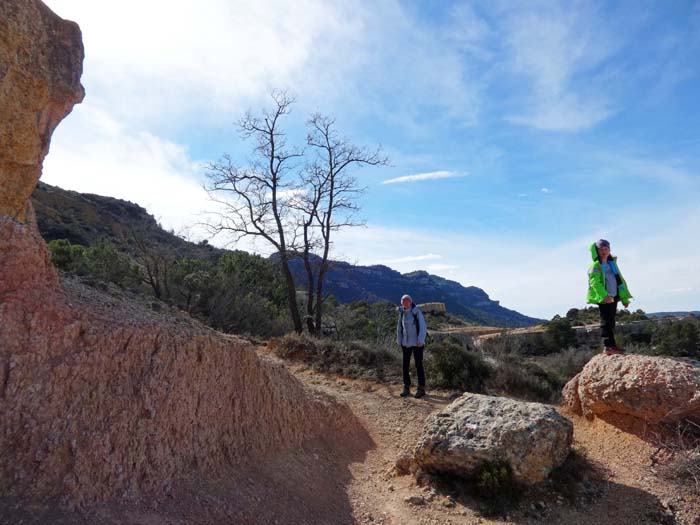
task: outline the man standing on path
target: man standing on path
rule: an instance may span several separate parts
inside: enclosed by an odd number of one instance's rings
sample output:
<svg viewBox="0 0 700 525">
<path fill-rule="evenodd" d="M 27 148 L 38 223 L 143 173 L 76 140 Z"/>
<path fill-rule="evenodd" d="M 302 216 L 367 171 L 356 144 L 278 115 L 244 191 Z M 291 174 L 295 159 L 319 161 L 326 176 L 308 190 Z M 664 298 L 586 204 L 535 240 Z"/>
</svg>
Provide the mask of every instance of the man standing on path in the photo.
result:
<svg viewBox="0 0 700 525">
<path fill-rule="evenodd" d="M 425 396 L 425 376 L 423 364 L 423 356 L 427 331 L 426 323 L 423 315 L 419 308 L 415 305 L 409 295 L 402 295 L 397 326 L 397 343 L 402 347 L 403 355 L 403 389 L 400 395 L 406 398 L 410 393 L 411 380 L 409 370 L 411 355 L 413 355 L 416 367 L 418 379 L 418 388 L 415 394 L 416 399 Z"/>
<path fill-rule="evenodd" d="M 611 255 L 610 244 L 607 240 L 601 239 L 590 246 L 590 251 L 593 262 L 588 270 L 589 284 L 587 299 L 588 304 L 597 304 L 600 312 L 601 333 L 603 340 L 603 352 L 608 355 L 625 353 L 623 349 L 618 348 L 614 336 L 616 314 L 618 301 L 621 301 L 626 309 L 632 297 L 630 293 L 625 280 L 622 276 L 617 265 L 617 258 Z"/>
</svg>

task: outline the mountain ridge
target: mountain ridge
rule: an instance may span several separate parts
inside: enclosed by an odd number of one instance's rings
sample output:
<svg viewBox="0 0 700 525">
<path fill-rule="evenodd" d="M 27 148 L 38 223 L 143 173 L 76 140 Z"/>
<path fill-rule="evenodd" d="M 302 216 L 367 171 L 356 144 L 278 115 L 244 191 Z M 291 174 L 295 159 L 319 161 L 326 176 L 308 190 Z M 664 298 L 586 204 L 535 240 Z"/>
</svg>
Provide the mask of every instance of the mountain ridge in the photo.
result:
<svg viewBox="0 0 700 525">
<path fill-rule="evenodd" d="M 149 242 L 183 256 L 213 261 L 230 250 L 213 247 L 207 242 L 193 243 L 163 229 L 147 210 L 135 203 L 111 197 L 66 190 L 44 183 L 39 183 L 32 197 L 40 232 L 47 242 L 56 239 L 66 239 L 75 244 L 91 245 L 105 238 L 126 252 L 133 254 L 134 249 L 132 236 L 136 234 L 144 236 Z M 448 312 L 474 323 L 510 327 L 530 326 L 542 321 L 503 307 L 498 301 L 492 300 L 484 290 L 475 286 L 469 286 L 420 270 L 403 274 L 383 264 L 364 266 L 334 260 L 328 272 L 325 290 L 344 303 L 360 300 L 375 302 L 382 300 L 397 303 L 402 294 L 409 293 L 417 303 L 428 302 L 445 302 Z M 296 283 L 301 287 L 306 283 L 303 262 L 295 258 L 291 264 Z"/>
</svg>

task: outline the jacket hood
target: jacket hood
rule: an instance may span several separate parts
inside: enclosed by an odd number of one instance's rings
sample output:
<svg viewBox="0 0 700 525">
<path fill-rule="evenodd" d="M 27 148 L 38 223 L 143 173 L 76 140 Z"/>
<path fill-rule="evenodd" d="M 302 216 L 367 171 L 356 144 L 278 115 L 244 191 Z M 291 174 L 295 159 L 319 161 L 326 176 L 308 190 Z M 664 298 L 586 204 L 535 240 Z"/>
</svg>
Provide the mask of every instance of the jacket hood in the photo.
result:
<svg viewBox="0 0 700 525">
<path fill-rule="evenodd" d="M 590 251 L 593 262 L 598 261 L 598 256 L 596 244 L 594 241 L 590 246 Z"/>
<path fill-rule="evenodd" d="M 594 241 L 590 246 L 590 251 L 593 262 L 599 262 L 599 258 L 597 250 L 596 244 Z M 613 256 L 611 252 L 609 259 L 615 261 L 616 261 L 617 257 Z"/>
</svg>

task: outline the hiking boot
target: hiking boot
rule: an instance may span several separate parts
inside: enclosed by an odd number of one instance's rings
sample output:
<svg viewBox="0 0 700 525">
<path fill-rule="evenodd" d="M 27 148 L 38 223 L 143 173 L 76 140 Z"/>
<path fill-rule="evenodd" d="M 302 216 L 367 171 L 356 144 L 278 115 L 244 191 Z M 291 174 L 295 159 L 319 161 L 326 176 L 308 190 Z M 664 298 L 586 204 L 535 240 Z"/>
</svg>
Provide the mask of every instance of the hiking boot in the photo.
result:
<svg viewBox="0 0 700 525">
<path fill-rule="evenodd" d="M 401 397 L 407 397 L 409 394 L 410 396 L 410 390 L 409 386 L 404 386 L 402 391 L 400 394 Z"/>
<path fill-rule="evenodd" d="M 617 347 L 606 347 L 604 350 L 604 354 L 607 355 L 611 355 L 624 354 L 624 350 Z"/>
<path fill-rule="evenodd" d="M 420 398 L 424 396 L 425 396 L 426 393 L 423 387 L 418 387 L 418 388 L 414 396 L 416 398 Z"/>
</svg>

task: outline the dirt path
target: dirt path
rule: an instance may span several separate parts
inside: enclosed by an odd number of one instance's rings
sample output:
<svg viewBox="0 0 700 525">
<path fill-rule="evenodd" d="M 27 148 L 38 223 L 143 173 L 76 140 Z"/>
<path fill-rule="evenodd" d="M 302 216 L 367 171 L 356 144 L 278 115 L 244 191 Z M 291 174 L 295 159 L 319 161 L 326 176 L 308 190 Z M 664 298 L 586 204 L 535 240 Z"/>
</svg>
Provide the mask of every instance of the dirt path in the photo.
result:
<svg viewBox="0 0 700 525">
<path fill-rule="evenodd" d="M 585 457 L 586 469 L 580 480 L 576 480 L 577 473 L 570 473 L 576 482 L 566 487 L 546 486 L 534 490 L 524 496 L 518 506 L 495 518 L 480 515 L 478 502 L 466 497 L 417 486 L 413 476 L 396 476 L 394 469 L 395 461 L 401 452 L 411 450 L 422 430 L 424 420 L 431 412 L 450 403 L 450 392 L 431 393 L 421 400 L 398 397 L 400 385 L 388 385 L 319 374 L 302 365 L 286 362 L 285 366 L 304 383 L 338 398 L 349 405 L 372 439 L 374 447 L 366 453 L 362 462 L 351 463 L 348 467 L 350 476 L 346 489 L 354 521 L 358 523 L 397 524 L 446 524 L 533 523 L 590 525 L 613 524 L 700 524 L 700 497 L 688 490 L 679 490 L 654 475 L 651 459 L 656 449 L 643 440 L 598 419 L 592 422 L 571 414 L 565 413 L 575 424 L 574 447 L 580 457 Z M 426 504 L 417 506 L 404 501 L 411 496 L 422 496 Z M 259 350 L 268 359 L 278 360 L 264 347 Z"/>
<path fill-rule="evenodd" d="M 49 523 L 104 525 L 131 524 L 168 525 L 221 524 L 252 525 L 344 525 L 363 524 L 396 525 L 519 524 L 576 525 L 700 525 L 700 495 L 690 489 L 671 485 L 654 474 L 652 458 L 656 449 L 637 436 L 598 419 L 591 422 L 564 412 L 574 423 L 574 461 L 552 481 L 522 494 L 518 501 L 487 515 L 482 515 L 483 503 L 474 499 L 462 483 L 418 486 L 413 475 L 396 475 L 395 460 L 403 451 L 410 451 L 418 439 L 427 415 L 450 403 L 450 392 L 430 392 L 424 399 L 399 398 L 400 386 L 319 374 L 302 365 L 281 361 L 265 348 L 258 349 L 262 358 L 282 364 L 311 389 L 322 391 L 348 404 L 358 421 L 348 427 L 358 431 L 311 443 L 268 460 L 240 467 L 218 480 L 190 478 L 173 484 L 164 491 L 131 500 L 92 506 L 72 511 L 57 502 L 38 502 L 31 507 L 0 492 L 0 523 L 44 524 Z M 420 506 L 405 501 L 418 496 Z"/>
</svg>

